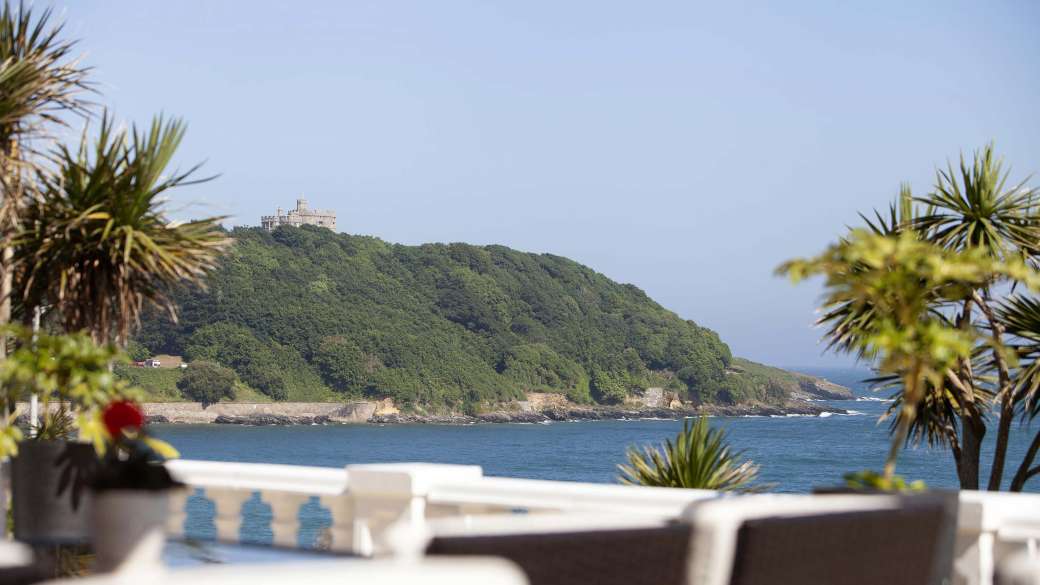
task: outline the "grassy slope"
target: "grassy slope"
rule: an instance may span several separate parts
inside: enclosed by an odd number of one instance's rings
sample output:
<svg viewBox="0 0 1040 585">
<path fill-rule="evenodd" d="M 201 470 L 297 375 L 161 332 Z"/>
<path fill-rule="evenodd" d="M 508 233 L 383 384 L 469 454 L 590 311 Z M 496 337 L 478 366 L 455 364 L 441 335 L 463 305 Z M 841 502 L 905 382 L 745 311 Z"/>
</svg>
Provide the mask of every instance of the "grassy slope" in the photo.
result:
<svg viewBox="0 0 1040 585">
<path fill-rule="evenodd" d="M 146 401 L 151 402 L 180 402 L 186 400 L 175 385 L 182 375 L 182 369 L 144 368 L 119 366 L 116 369 L 116 374 L 142 390 Z M 272 402 L 271 398 L 259 392 L 240 382 L 236 388 L 236 402 Z"/>
</svg>

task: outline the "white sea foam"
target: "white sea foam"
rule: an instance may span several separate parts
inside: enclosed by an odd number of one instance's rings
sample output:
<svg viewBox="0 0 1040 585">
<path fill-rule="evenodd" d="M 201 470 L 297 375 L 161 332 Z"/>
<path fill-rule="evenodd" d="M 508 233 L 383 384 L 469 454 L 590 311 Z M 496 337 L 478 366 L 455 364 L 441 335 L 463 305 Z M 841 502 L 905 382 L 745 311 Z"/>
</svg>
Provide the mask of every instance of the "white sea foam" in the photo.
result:
<svg viewBox="0 0 1040 585">
<path fill-rule="evenodd" d="M 823 418 L 832 417 L 835 413 L 831 412 L 821 412 L 818 416 L 818 417 Z"/>
<path fill-rule="evenodd" d="M 860 402 L 891 402 L 894 401 L 890 398 L 871 397 L 865 396 L 860 397 L 856 397 L 855 401 Z"/>
</svg>

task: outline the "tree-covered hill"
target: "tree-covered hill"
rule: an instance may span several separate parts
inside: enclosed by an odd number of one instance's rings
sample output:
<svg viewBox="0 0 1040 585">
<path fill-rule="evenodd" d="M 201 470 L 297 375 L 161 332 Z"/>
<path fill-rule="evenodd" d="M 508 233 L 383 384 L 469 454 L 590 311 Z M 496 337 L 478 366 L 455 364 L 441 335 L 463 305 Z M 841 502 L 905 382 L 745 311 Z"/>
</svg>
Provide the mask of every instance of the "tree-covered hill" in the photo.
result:
<svg viewBox="0 0 1040 585">
<path fill-rule="evenodd" d="M 790 392 L 790 382 L 733 364 L 729 347 L 713 332 L 662 308 L 634 285 L 616 283 L 587 267 L 557 255 L 521 253 L 505 247 L 459 244 L 395 245 L 370 237 L 337 234 L 325 229 L 283 227 L 271 232 L 256 228 L 234 229 L 235 246 L 209 281 L 208 290 L 179 290 L 180 320 L 175 324 L 155 314 L 145 319 L 136 340 L 150 351 L 183 355 L 189 360 L 209 359 L 234 369 L 243 383 L 277 400 L 324 400 L 391 397 L 400 404 L 438 409 L 476 409 L 520 398 L 529 390 L 561 391 L 576 403 L 617 403 L 649 386 L 663 386 L 696 403 L 782 402 Z"/>
</svg>

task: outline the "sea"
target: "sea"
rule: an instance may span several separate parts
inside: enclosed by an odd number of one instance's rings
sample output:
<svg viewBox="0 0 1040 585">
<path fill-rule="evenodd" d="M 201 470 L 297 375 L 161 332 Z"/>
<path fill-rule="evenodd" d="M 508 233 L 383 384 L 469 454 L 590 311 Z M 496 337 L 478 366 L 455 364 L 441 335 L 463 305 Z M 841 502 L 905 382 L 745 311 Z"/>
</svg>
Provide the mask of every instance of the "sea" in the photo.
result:
<svg viewBox="0 0 1040 585">
<path fill-rule="evenodd" d="M 155 425 L 154 433 L 172 443 L 186 459 L 339 467 L 359 463 L 390 462 L 429 462 L 481 465 L 484 475 L 600 483 L 617 483 L 618 469 L 628 448 L 661 443 L 681 430 L 682 420 L 639 420 L 560 422 L 541 424 L 268 426 L 205 425 Z M 853 389 L 856 400 L 819 402 L 849 413 L 814 416 L 712 417 L 710 425 L 726 430 L 732 448 L 760 466 L 759 481 L 772 484 L 772 491 L 801 493 L 840 484 L 845 473 L 869 469 L 881 470 L 889 443 L 889 421 L 878 421 L 891 404 L 886 394 L 873 393 L 865 382 L 871 372 L 857 369 L 794 368 Z M 900 456 L 897 472 L 909 480 L 922 480 L 932 488 L 957 487 L 954 462 L 948 450 L 923 446 L 907 448 Z M 1005 475 L 1005 487 L 1037 428 L 1015 422 Z M 247 505 L 243 538 L 265 541 L 264 506 L 257 501 Z M 193 502 L 188 533 L 203 538 L 213 534 L 201 502 Z M 992 431 L 985 444 L 983 485 L 987 477 L 993 442 Z M 320 530 L 322 512 L 316 508 L 300 516 L 317 518 L 314 530 Z M 1027 489 L 1040 492 L 1040 478 Z"/>
</svg>

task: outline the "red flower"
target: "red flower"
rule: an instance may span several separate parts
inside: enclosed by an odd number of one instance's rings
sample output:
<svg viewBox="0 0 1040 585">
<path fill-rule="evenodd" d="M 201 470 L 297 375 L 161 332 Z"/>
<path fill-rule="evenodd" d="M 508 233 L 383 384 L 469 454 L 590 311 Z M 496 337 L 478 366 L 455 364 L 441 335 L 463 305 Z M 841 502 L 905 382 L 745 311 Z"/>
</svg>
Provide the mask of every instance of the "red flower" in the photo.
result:
<svg viewBox="0 0 1040 585">
<path fill-rule="evenodd" d="M 117 439 L 122 436 L 124 429 L 138 430 L 144 425 L 144 416 L 140 408 L 136 403 L 126 400 L 120 400 L 108 404 L 102 414 L 102 420 L 112 438 Z"/>
</svg>

